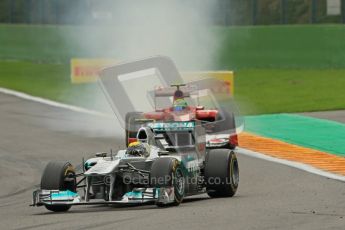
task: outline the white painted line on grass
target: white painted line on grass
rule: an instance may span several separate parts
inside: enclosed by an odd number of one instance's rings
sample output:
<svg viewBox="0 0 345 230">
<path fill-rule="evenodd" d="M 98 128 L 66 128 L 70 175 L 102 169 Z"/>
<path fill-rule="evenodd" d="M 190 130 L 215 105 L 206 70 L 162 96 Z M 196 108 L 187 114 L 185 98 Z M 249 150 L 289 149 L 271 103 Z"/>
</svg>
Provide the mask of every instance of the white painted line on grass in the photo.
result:
<svg viewBox="0 0 345 230">
<path fill-rule="evenodd" d="M 276 158 L 257 152 L 241 148 L 237 148 L 238 152 L 239 153 L 244 155 L 261 159 L 268 161 L 285 165 L 305 171 L 314 174 L 322 176 L 328 178 L 340 181 L 345 182 L 345 176 L 340 175 L 321 170 L 310 165 L 302 163 L 287 160 Z"/>
<path fill-rule="evenodd" d="M 27 100 L 28 100 L 32 101 L 51 106 L 65 109 L 70 110 L 76 112 L 86 113 L 87 114 L 99 116 L 104 116 L 109 117 L 110 115 L 96 111 L 90 110 L 76 106 L 66 104 L 43 98 L 34 96 L 24 93 L 9 89 L 0 87 L 0 93 L 4 93 L 5 94 L 10 95 Z"/>
</svg>

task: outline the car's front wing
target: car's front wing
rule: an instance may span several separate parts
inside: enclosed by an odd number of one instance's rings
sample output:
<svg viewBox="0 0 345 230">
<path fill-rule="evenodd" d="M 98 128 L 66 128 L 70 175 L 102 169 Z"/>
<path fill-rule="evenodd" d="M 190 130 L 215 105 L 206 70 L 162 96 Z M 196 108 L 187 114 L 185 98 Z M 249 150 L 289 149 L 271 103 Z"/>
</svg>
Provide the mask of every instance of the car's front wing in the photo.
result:
<svg viewBox="0 0 345 230">
<path fill-rule="evenodd" d="M 91 205 L 114 204 L 142 204 L 152 202 L 158 202 L 168 204 L 174 201 L 174 187 L 168 187 L 166 188 L 161 188 L 149 189 L 149 191 L 132 191 L 127 193 L 123 196 L 121 200 L 114 200 L 108 201 L 100 199 L 91 199 L 87 201 L 81 198 L 80 194 L 67 190 L 68 191 L 50 190 L 37 190 L 33 192 L 33 197 L 31 206 L 56 205 Z"/>
</svg>

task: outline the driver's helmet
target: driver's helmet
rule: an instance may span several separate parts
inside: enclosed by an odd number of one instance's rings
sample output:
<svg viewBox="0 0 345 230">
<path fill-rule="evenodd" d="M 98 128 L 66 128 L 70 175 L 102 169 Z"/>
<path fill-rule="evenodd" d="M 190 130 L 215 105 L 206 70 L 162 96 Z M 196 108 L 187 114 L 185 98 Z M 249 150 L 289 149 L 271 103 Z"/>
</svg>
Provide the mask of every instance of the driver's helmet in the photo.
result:
<svg viewBox="0 0 345 230">
<path fill-rule="evenodd" d="M 129 144 L 127 149 L 126 154 L 130 156 L 136 156 L 141 157 L 149 155 L 147 149 L 143 143 L 137 141 Z"/>
<path fill-rule="evenodd" d="M 183 111 L 186 107 L 187 109 L 188 104 L 187 103 L 184 99 L 180 98 L 182 99 L 176 99 L 173 104 L 173 107 L 174 111 Z"/>
</svg>

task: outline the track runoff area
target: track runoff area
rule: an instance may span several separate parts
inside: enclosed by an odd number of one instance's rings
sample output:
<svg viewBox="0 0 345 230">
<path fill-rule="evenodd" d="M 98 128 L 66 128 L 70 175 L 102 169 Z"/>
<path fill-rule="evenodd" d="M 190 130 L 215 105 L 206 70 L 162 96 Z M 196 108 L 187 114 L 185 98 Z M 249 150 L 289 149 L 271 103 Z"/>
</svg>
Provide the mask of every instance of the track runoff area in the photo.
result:
<svg viewBox="0 0 345 230">
<path fill-rule="evenodd" d="M 239 138 L 241 147 L 253 151 L 263 154 L 270 157 L 283 160 L 281 163 L 287 162 L 292 166 L 314 173 L 338 180 L 345 181 L 345 147 L 343 138 L 345 134 L 345 124 L 333 121 L 308 117 L 299 115 L 285 114 L 276 114 L 272 115 L 250 116 L 246 118 L 246 131 L 241 134 Z"/>
<path fill-rule="evenodd" d="M 239 135 L 239 153 L 250 156 L 286 165 L 329 178 L 338 180 L 345 181 L 345 149 L 344 140 L 340 139 L 345 135 L 345 124 L 337 122 L 298 115 L 284 114 L 271 115 L 249 116 L 245 118 L 246 124 L 245 131 Z M 4 88 L 0 88 L 0 93 L 10 95 L 43 104 L 82 113 L 98 116 L 111 116 L 94 111 L 49 100 Z"/>
</svg>

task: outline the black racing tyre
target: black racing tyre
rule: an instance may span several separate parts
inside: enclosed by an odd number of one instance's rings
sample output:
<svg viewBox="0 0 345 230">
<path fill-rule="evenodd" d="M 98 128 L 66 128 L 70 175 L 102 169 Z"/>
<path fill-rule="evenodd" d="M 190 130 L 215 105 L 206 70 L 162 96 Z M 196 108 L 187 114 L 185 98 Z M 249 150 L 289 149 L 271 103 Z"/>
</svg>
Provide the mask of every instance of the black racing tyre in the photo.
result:
<svg viewBox="0 0 345 230">
<path fill-rule="evenodd" d="M 237 190 L 239 183 L 239 167 L 237 158 L 234 152 L 230 150 L 226 149 L 213 149 L 215 150 L 210 150 L 206 156 L 205 163 L 205 176 L 206 186 L 207 192 L 210 197 L 230 197 L 234 196 Z"/>
<path fill-rule="evenodd" d="M 48 190 L 59 190 L 64 191 L 69 190 L 76 193 L 76 187 L 75 170 L 72 165 L 68 162 L 60 161 L 54 162 L 49 162 L 44 170 L 41 180 L 41 189 Z M 69 205 L 44 205 L 48 210 L 56 212 L 61 212 L 68 211 L 71 206 Z"/>
<path fill-rule="evenodd" d="M 213 128 L 213 133 L 220 133 L 224 132 L 229 133 L 234 133 L 236 132 L 236 128 L 235 117 L 234 113 L 230 112 L 224 108 L 222 107 L 221 107 L 215 121 L 214 130 Z"/>
<path fill-rule="evenodd" d="M 179 205 L 183 200 L 185 192 L 185 180 L 183 171 L 180 162 L 174 158 L 170 158 L 159 158 L 154 161 L 151 167 L 150 177 L 150 181 L 151 187 L 157 187 L 155 188 L 165 187 L 169 187 L 174 186 L 174 199 L 173 203 L 167 204 L 162 203 L 158 202 L 156 204 L 158 207 L 175 206 Z"/>
<path fill-rule="evenodd" d="M 126 146 L 128 147 L 129 142 L 129 138 L 136 138 L 137 132 L 137 131 L 140 127 L 137 123 L 136 125 L 135 119 L 138 119 L 143 118 L 143 113 L 141 112 L 129 112 L 126 114 L 125 121 L 125 130 Z"/>
<path fill-rule="evenodd" d="M 214 122 L 212 122 L 209 124 L 205 123 L 207 131 L 208 130 L 207 134 L 227 134 L 231 135 L 236 134 L 236 129 L 235 114 L 229 111 L 222 107 L 221 107 L 217 116 Z M 234 145 L 229 143 L 225 148 L 232 149 L 232 150 L 236 148 L 236 146 Z M 210 128 L 207 127 L 208 125 Z"/>
</svg>

